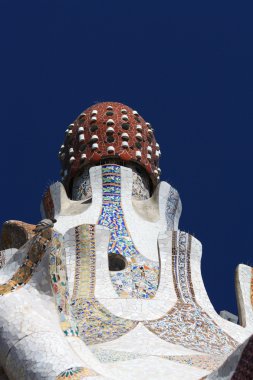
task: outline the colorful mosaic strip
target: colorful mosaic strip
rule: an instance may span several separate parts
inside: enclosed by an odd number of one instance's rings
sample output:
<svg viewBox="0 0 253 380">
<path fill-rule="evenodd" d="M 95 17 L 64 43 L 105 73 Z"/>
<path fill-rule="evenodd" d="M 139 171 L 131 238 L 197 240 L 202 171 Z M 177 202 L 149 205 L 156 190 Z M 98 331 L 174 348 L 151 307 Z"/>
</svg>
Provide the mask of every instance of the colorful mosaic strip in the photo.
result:
<svg viewBox="0 0 253 380">
<path fill-rule="evenodd" d="M 57 376 L 56 380 L 63 380 L 67 379 L 76 380 L 81 380 L 86 377 L 97 376 L 99 375 L 94 371 L 90 369 L 86 368 L 78 367 L 74 367 L 72 368 L 71 368 L 62 372 L 61 373 L 61 374 Z"/>
<path fill-rule="evenodd" d="M 70 305 L 66 265 L 66 258 L 63 243 L 63 239 L 62 235 L 55 231 L 53 231 L 52 241 L 50 248 L 50 272 L 52 288 L 54 294 L 58 312 L 60 319 L 60 325 L 62 329 L 66 336 L 78 336 L 78 330 L 75 323 L 71 318 L 70 313 Z"/>
<path fill-rule="evenodd" d="M 195 298 L 193 287 L 191 279 L 190 257 L 191 247 L 191 236 L 184 232 L 180 232 L 178 239 L 178 248 L 176 242 L 177 234 L 173 233 L 172 252 L 172 265 L 174 284 L 176 293 L 179 299 L 187 303 L 191 303 L 196 301 Z"/>
<path fill-rule="evenodd" d="M 75 228 L 76 252 L 75 284 L 72 299 L 73 300 L 81 298 L 88 298 L 93 297 L 94 293 L 95 283 L 95 248 L 94 225 L 83 225 Z"/>
<path fill-rule="evenodd" d="M 157 357 L 183 364 L 211 371 L 215 369 L 224 362 L 227 356 L 217 355 L 161 355 L 145 354 L 141 354 L 133 352 L 112 350 L 108 349 L 104 349 L 99 347 L 93 346 L 91 349 L 100 362 L 105 363 L 133 360 L 133 359 L 151 357 Z"/>
<path fill-rule="evenodd" d="M 85 343 L 89 345 L 101 343 L 119 338 L 120 336 L 124 335 L 135 327 L 137 326 L 137 322 L 125 319 L 120 318 L 114 315 L 110 312 L 98 302 L 95 298 L 87 299 L 80 298 L 75 301 L 72 301 L 72 314 L 77 322 L 78 324 L 79 336 Z"/>
<path fill-rule="evenodd" d="M 49 229 L 44 231 L 40 234 L 33 237 L 30 242 L 30 246 L 27 255 L 24 260 L 23 263 L 8 282 L 4 284 L 0 285 L 0 295 L 2 296 L 20 288 L 24 286 L 31 278 L 34 271 L 38 264 L 41 260 L 45 252 L 46 248 L 48 244 L 51 239 L 51 229 Z"/>
<path fill-rule="evenodd" d="M 223 330 L 200 308 L 196 305 L 192 304 L 188 304 L 178 301 L 176 305 L 164 316 L 157 320 L 144 322 L 144 325 L 162 339 L 168 342 L 181 345 L 187 348 L 202 352 L 209 354 L 220 354 L 225 355 L 231 352 L 237 345 L 233 339 L 223 332 Z"/>
<path fill-rule="evenodd" d="M 157 335 L 162 339 L 175 344 L 179 344 L 187 348 L 202 352 L 209 354 L 226 355 L 232 351 L 238 345 L 236 341 L 226 334 L 201 308 L 196 302 L 192 284 L 190 266 L 191 238 L 189 235 L 183 232 L 173 232 L 173 245 L 172 260 L 174 285 L 178 300 L 176 304 L 166 315 L 161 318 L 156 320 L 143 322 L 145 326 Z"/>
<path fill-rule="evenodd" d="M 75 278 L 73 294 L 71 300 L 71 315 L 77 324 L 80 338 L 87 344 L 93 344 L 115 339 L 123 335 L 128 331 L 135 327 L 137 323 L 129 320 L 125 320 L 115 316 L 105 308 L 96 300 L 94 295 L 95 289 L 95 276 L 96 272 L 95 263 L 95 232 L 94 225 L 82 225 L 75 228 L 75 247 L 73 247 L 73 252 L 76 252 L 76 257 Z"/>
<path fill-rule="evenodd" d="M 223 363 L 226 358 L 226 356 L 218 355 L 191 355 L 193 356 L 187 355 L 163 355 L 159 356 L 159 357 L 167 359 L 182 364 L 188 365 L 206 370 L 215 370 L 219 365 Z"/>
<path fill-rule="evenodd" d="M 169 230 L 173 230 L 174 228 L 174 220 L 176 212 L 178 205 L 179 200 L 179 196 L 177 192 L 174 188 L 170 187 L 170 191 L 166 206 L 166 215 L 167 229 Z"/>
<path fill-rule="evenodd" d="M 102 211 L 98 223 L 109 228 L 111 232 L 108 254 L 118 254 L 122 255 L 126 258 L 128 265 L 123 271 L 115 272 L 111 272 L 111 280 L 116 291 L 121 298 L 153 298 L 158 288 L 159 263 L 146 258 L 136 249 L 125 223 L 123 210 L 121 204 L 121 172 L 120 165 L 102 165 L 103 191 L 103 198 Z"/>
<path fill-rule="evenodd" d="M 100 362 L 105 363 L 133 360 L 134 359 L 147 357 L 147 355 L 136 353 L 135 352 L 119 351 L 107 349 L 105 349 L 98 347 L 94 346 L 90 348 L 92 349 L 91 350 L 94 354 L 99 360 Z"/>
</svg>

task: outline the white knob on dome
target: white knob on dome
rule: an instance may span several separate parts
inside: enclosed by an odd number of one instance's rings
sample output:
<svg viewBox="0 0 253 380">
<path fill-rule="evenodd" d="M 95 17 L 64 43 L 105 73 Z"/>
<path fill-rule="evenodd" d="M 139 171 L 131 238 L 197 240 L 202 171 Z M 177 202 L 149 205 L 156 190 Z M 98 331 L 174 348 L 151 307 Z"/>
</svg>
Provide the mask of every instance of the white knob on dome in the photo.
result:
<svg viewBox="0 0 253 380">
<path fill-rule="evenodd" d="M 97 143 L 93 143 L 92 146 L 92 150 L 98 149 L 98 144 Z"/>
<path fill-rule="evenodd" d="M 109 134 L 114 133 L 114 128 L 110 126 L 110 127 L 107 128 L 106 132 Z"/>
<path fill-rule="evenodd" d="M 115 152 L 115 148 L 113 146 L 109 146 L 107 149 L 107 152 L 110 153 L 114 153 Z"/>
<path fill-rule="evenodd" d="M 128 133 L 125 132 L 121 134 L 122 139 L 128 140 L 129 138 L 129 137 Z"/>
<path fill-rule="evenodd" d="M 121 145 L 123 148 L 128 148 L 129 146 L 128 142 L 127 141 L 123 141 Z"/>
<path fill-rule="evenodd" d="M 108 126 L 115 124 L 113 119 L 108 119 L 106 123 Z"/>
<path fill-rule="evenodd" d="M 91 140 L 92 141 L 94 142 L 98 141 L 98 136 L 96 135 L 92 135 Z"/>
</svg>

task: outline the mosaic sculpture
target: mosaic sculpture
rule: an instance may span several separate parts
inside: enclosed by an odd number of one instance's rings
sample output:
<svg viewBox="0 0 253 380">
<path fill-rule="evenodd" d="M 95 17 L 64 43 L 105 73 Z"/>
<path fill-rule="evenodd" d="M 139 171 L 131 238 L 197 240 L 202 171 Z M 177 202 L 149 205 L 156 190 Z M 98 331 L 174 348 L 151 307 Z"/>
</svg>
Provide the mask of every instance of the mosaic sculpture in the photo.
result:
<svg viewBox="0 0 253 380">
<path fill-rule="evenodd" d="M 194 237 L 178 229 L 181 206 L 179 195 L 168 183 L 160 181 L 159 157 L 161 153 L 152 128 L 137 112 L 120 103 L 106 102 L 94 105 L 81 114 L 67 129 L 64 143 L 60 149 L 59 155 L 62 165 L 62 181 L 51 185 L 43 198 L 41 209 L 43 220 L 36 226 L 17 221 L 8 221 L 3 225 L 0 252 L 0 379 L 20 380 L 61 379 L 162 380 L 187 379 L 253 379 L 253 340 L 250 336 L 253 332 L 253 273 L 250 267 L 238 265 L 236 279 L 236 287 L 241 326 L 234 324 L 220 317 L 215 311 L 206 293 L 200 272 L 201 243 Z"/>
</svg>

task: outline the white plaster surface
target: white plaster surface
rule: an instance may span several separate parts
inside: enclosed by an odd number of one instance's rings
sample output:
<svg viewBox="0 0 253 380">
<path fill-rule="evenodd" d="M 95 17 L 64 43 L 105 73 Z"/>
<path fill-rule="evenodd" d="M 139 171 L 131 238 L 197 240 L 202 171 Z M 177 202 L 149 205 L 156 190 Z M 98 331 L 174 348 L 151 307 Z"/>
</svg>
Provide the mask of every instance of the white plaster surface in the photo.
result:
<svg viewBox="0 0 253 380">
<path fill-rule="evenodd" d="M 8 294 L 0 298 L 0 363 L 4 366 L 6 373 L 10 379 L 24 380 L 35 379 L 55 379 L 56 376 L 65 369 L 77 366 L 90 368 L 92 364 L 98 366 L 98 370 L 102 370 L 99 362 L 84 343 L 79 338 L 67 339 L 60 328 L 59 319 L 51 289 L 49 275 L 48 254 L 45 254 L 41 262 L 36 269 L 30 282 L 22 288 L 14 292 Z"/>
<path fill-rule="evenodd" d="M 115 340 L 108 342 L 95 345 L 92 347 L 111 350 L 120 351 L 143 354 L 144 355 L 196 355 L 202 355 L 199 352 L 185 348 L 182 346 L 173 344 L 165 341 L 161 339 L 149 330 L 140 322 L 135 328 L 127 333 L 123 336 Z"/>
<path fill-rule="evenodd" d="M 167 231 L 166 207 L 171 188 L 168 183 L 161 183 L 151 199 L 137 202 L 132 200 L 132 169 L 121 167 L 122 180 L 121 195 L 126 224 L 136 247 L 143 256 L 160 263 L 160 273 L 158 289 L 153 299 L 120 298 L 112 284 L 108 267 L 108 247 L 110 232 L 106 227 L 96 226 L 95 232 L 96 246 L 96 271 L 95 298 L 112 313 L 119 317 L 139 322 L 135 328 L 119 338 L 89 347 L 80 339 L 75 337 L 65 337 L 60 327 L 58 314 L 51 288 L 49 272 L 49 250 L 35 270 L 29 283 L 22 288 L 0 298 L 0 363 L 4 368 L 10 380 L 27 380 L 54 379 L 60 372 L 71 367 L 88 367 L 99 373 L 94 379 L 131 380 L 158 380 L 199 379 L 210 372 L 193 366 L 179 363 L 162 357 L 177 355 L 202 356 L 201 352 L 165 341 L 146 328 L 141 321 L 157 319 L 165 315 L 177 302 L 172 272 L 172 230 Z M 225 332 L 239 342 L 243 342 L 251 334 L 253 326 L 252 308 L 250 304 L 250 272 L 247 266 L 239 266 L 241 302 L 245 310 L 246 329 L 224 320 L 215 311 L 209 299 L 204 286 L 200 269 L 200 263 L 202 251 L 201 243 L 192 236 L 191 263 L 191 272 L 193 287 L 197 303 Z M 50 187 L 56 213 L 57 222 L 54 227 L 63 235 L 72 228 L 84 224 L 97 224 L 102 206 L 102 180 L 101 167 L 97 166 L 90 169 L 93 203 L 69 200 L 62 185 L 58 182 Z M 27 253 L 29 242 L 9 257 L 7 265 L 0 270 L 0 284 L 7 282 L 19 267 Z M 139 358 L 101 363 L 90 349 L 98 349 L 140 355 Z M 75 252 L 71 240 L 69 246 L 66 241 L 66 257 L 70 295 L 72 294 L 75 276 Z M 181 211 L 181 203 L 179 197 L 171 228 L 177 231 L 179 218 Z M 69 239 L 74 240 L 70 233 Z M 148 205 L 154 208 L 148 210 Z M 210 380 L 217 379 L 210 376 Z M 225 380 L 230 378 L 220 377 Z"/>
<path fill-rule="evenodd" d="M 166 301 L 165 302 L 168 307 L 167 311 L 176 303 L 177 299 L 173 280 L 172 269 L 172 231 L 160 232 L 158 238 L 158 243 L 160 258 L 160 277 L 159 286 L 154 299 Z"/>
<path fill-rule="evenodd" d="M 5 365 L 6 374 L 11 378 L 17 378 L 21 380 L 35 379 L 54 379 L 62 370 L 77 366 L 82 366 L 82 362 L 73 351 L 62 335 L 52 332 L 42 331 L 44 332 L 29 334 L 15 344 L 9 351 Z"/>
<path fill-rule="evenodd" d="M 236 277 L 236 281 L 237 299 L 241 318 L 242 322 L 242 325 L 248 329 L 253 333 L 253 306 L 251 300 L 251 284 L 252 272 L 252 268 L 244 264 L 240 264 L 237 269 Z"/>
<path fill-rule="evenodd" d="M 110 363 L 105 365 L 107 369 L 110 369 L 111 376 L 115 379 L 128 380 L 167 380 L 165 379 L 173 380 L 177 380 L 181 379 L 188 380 L 196 380 L 208 374 L 208 371 L 202 370 L 195 367 L 188 366 L 164 359 L 156 357 L 149 357 L 147 358 L 137 359 L 113 363 Z"/>
<path fill-rule="evenodd" d="M 200 242 L 196 238 L 192 237 L 191 265 L 191 270 L 193 285 L 194 290 L 197 303 L 201 306 L 216 323 L 228 334 L 240 343 L 241 343 L 250 336 L 251 332 L 245 329 L 240 326 L 226 320 L 219 316 L 215 310 L 207 294 L 202 278 L 200 265 L 201 261 L 202 251 L 202 246 Z"/>
<path fill-rule="evenodd" d="M 17 251 L 17 248 L 10 248 L 0 251 L 0 255 L 3 254 L 5 259 L 5 264 L 3 265 L 6 265 Z"/>
<path fill-rule="evenodd" d="M 23 260 L 27 253 L 30 246 L 30 242 L 28 242 L 18 250 L 16 248 L 15 250 L 11 249 L 6 250 L 8 255 L 8 261 L 4 267 L 0 269 L 0 284 L 3 284 L 9 280 L 14 274 L 20 266 L 22 264 Z"/>
</svg>

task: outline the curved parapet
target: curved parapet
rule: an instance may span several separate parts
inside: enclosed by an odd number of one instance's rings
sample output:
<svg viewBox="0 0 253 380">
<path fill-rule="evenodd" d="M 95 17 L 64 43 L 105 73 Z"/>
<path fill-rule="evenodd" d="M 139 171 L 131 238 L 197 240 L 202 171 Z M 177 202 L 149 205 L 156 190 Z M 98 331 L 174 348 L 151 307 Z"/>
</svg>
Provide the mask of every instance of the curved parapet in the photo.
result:
<svg viewBox="0 0 253 380">
<path fill-rule="evenodd" d="M 55 228 L 63 234 L 70 228 L 84 223 L 93 224 L 97 223 L 101 211 L 102 203 L 102 184 L 101 167 L 95 166 L 90 169 L 90 178 L 93 197 L 95 201 L 91 203 L 87 203 L 82 200 L 75 201 L 68 198 L 64 187 L 59 181 L 51 185 L 47 193 L 47 197 L 50 201 L 45 202 L 45 195 L 41 204 L 41 211 L 42 217 L 52 218 L 56 218 Z"/>
<path fill-rule="evenodd" d="M 155 222 L 159 221 L 161 231 L 172 230 L 177 230 L 182 210 L 182 206 L 180 198 L 177 190 L 172 187 L 169 183 L 162 181 L 157 186 L 153 194 L 149 199 L 143 200 L 138 200 L 132 199 L 132 203 L 134 208 L 137 213 L 145 219 L 150 221 Z"/>
<path fill-rule="evenodd" d="M 240 324 L 248 329 L 253 330 L 253 268 L 246 265 L 240 264 L 236 270 L 236 277 L 235 281 L 236 289 L 237 300 L 239 315 Z"/>
<path fill-rule="evenodd" d="M 35 234 L 34 229 L 36 225 L 26 223 L 19 221 L 13 220 L 9 220 L 11 221 L 6 221 L 3 225 L 1 233 L 0 244 L 0 269 L 4 267 L 13 257 L 17 250 L 26 244 Z"/>
<path fill-rule="evenodd" d="M 30 239 L 35 235 L 34 231 L 35 225 L 26 223 L 19 221 L 13 220 L 9 220 L 11 221 L 6 221 L 3 225 L 1 233 L 0 246 L 0 250 L 5 250 L 10 248 L 14 248 L 18 249 L 22 246 Z"/>
</svg>

